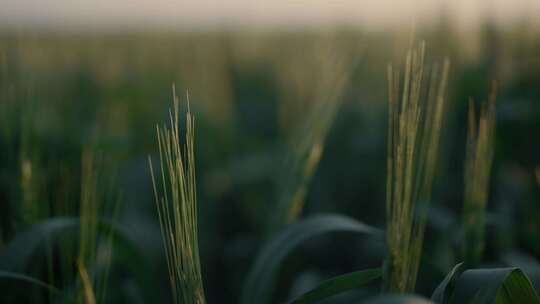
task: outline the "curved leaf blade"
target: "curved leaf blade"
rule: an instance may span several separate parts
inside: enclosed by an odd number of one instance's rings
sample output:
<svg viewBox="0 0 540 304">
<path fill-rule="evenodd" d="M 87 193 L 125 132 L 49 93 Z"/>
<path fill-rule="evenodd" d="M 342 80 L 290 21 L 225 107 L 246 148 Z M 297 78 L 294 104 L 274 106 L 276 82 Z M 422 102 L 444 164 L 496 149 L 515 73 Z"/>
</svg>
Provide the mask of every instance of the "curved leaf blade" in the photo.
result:
<svg viewBox="0 0 540 304">
<path fill-rule="evenodd" d="M 24 272 L 26 267 L 34 254 L 48 243 L 53 242 L 66 235 L 73 233 L 73 237 L 78 238 L 78 230 L 80 226 L 80 219 L 77 217 L 53 217 L 37 223 L 33 225 L 27 230 L 17 235 L 0 254 L 0 270 L 9 271 L 19 273 Z M 110 229 L 113 234 L 116 241 L 124 243 L 131 248 L 131 241 L 126 231 L 114 222 L 107 220 L 100 220 L 98 224 L 106 229 Z"/>
<path fill-rule="evenodd" d="M 45 288 L 51 292 L 56 294 L 60 293 L 60 290 L 53 286 L 38 279 L 23 274 L 12 272 L 4 271 L 0 271 L 0 279 L 16 280 L 32 284 L 40 287 Z"/>
<path fill-rule="evenodd" d="M 517 303 L 540 304 L 540 300 L 529 279 L 519 268 L 499 268 L 495 269 L 479 269 L 467 270 L 457 279 L 455 289 L 451 299 L 450 303 L 489 303 L 506 304 Z"/>
<path fill-rule="evenodd" d="M 323 234 L 333 232 L 350 232 L 383 236 L 382 231 L 376 228 L 367 225 L 347 216 L 327 214 L 314 216 L 307 219 L 296 222 L 288 226 L 272 239 L 263 247 L 250 270 L 243 290 L 241 302 L 245 304 L 257 303 L 266 304 L 273 288 L 275 276 L 282 261 L 290 252 L 303 242 L 313 237 Z"/>
<path fill-rule="evenodd" d="M 435 302 L 425 298 L 415 295 L 384 295 L 373 298 L 361 303 L 370 304 L 434 304 Z"/>
<path fill-rule="evenodd" d="M 375 268 L 361 271 L 352 272 L 334 277 L 323 282 L 316 288 L 302 295 L 290 303 L 294 304 L 304 304 L 313 303 L 349 290 L 357 288 L 382 276 L 382 268 Z"/>
<path fill-rule="evenodd" d="M 520 269 L 515 269 L 506 280 L 504 285 L 504 289 L 505 293 L 508 297 L 507 303 L 540 303 L 540 300 L 529 279 Z"/>
<path fill-rule="evenodd" d="M 464 263 L 459 263 L 449 272 L 445 278 L 435 290 L 432 295 L 431 300 L 438 303 L 443 304 L 447 304 L 454 289 L 456 281 L 461 274 L 464 270 Z"/>
<path fill-rule="evenodd" d="M 502 260 L 507 266 L 512 267 L 517 267 L 521 269 L 527 276 L 531 281 L 536 291 L 540 291 L 540 263 L 533 257 L 523 252 L 514 251 L 506 253 L 502 256 Z"/>
<path fill-rule="evenodd" d="M 17 235 L 0 254 L 0 269 L 16 272 L 23 272 L 28 260 L 29 260 L 35 251 L 39 248 L 52 239 L 60 233 L 78 227 L 79 223 L 79 219 L 75 217 L 59 217 L 57 218 L 51 218 L 33 225 L 27 230 Z"/>
</svg>

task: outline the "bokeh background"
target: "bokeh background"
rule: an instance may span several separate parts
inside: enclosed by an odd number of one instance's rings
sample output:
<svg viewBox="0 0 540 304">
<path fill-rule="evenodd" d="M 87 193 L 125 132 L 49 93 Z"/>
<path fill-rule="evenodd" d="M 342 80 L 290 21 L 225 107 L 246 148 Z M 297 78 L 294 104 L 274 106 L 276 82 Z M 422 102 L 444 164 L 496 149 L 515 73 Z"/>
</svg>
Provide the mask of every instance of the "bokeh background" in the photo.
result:
<svg viewBox="0 0 540 304">
<path fill-rule="evenodd" d="M 492 266 L 526 264 L 538 267 L 540 249 L 540 1 L 271 1 L 29 1 L 3 0 L 0 9 L 0 252 L 19 234 L 38 222 L 54 216 L 77 215 L 81 188 L 81 156 L 88 146 L 101 157 L 102 188 L 121 195 L 121 207 L 114 218 L 125 231 L 126 241 L 114 244 L 106 303 L 165 303 L 170 297 L 167 272 L 146 156 L 158 157 L 154 124 L 166 122 L 174 87 L 182 101 L 188 94 L 197 123 L 196 145 L 201 256 L 205 287 L 209 303 L 237 303 L 246 274 L 268 234 L 268 221 L 288 192 L 282 177 L 297 174 L 290 166 L 293 151 L 313 138 L 320 142 L 320 161 L 306 187 L 304 207 L 300 216 L 326 212 L 345 214 L 384 229 L 387 108 L 386 64 L 401 64 L 412 41 L 426 40 L 428 62 L 451 58 L 448 101 L 426 244 L 417 291 L 428 296 L 459 258 L 454 238 L 461 219 L 468 97 L 486 100 L 493 79 L 498 82 L 496 146 L 488 206 L 487 247 L 483 264 Z M 334 235 L 309 242 L 287 259 L 279 275 L 275 300 L 283 301 L 329 276 L 380 264 L 385 251 L 379 243 L 348 235 Z M 0 292 L 8 304 L 51 300 L 41 290 L 2 281 Z M 24 271 L 60 287 L 70 285 L 61 278 L 49 278 L 45 254 L 37 254 Z"/>
</svg>

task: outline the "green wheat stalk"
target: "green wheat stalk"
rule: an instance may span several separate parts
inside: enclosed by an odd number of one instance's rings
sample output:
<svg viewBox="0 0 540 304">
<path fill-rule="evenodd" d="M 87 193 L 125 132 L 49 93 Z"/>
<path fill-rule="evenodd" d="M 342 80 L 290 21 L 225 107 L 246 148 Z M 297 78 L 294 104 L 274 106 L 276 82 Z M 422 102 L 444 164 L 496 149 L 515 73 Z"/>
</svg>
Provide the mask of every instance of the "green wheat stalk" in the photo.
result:
<svg viewBox="0 0 540 304">
<path fill-rule="evenodd" d="M 106 228 L 100 228 L 100 218 L 105 212 L 106 203 L 111 203 L 112 209 L 111 211 L 114 218 L 117 214 L 120 203 L 120 196 L 113 198 L 117 193 L 110 191 L 99 191 L 100 187 L 100 175 L 96 167 L 96 163 L 100 163 L 91 147 L 85 147 L 82 154 L 81 162 L 80 227 L 79 250 L 77 261 L 68 265 L 76 265 L 81 285 L 78 291 L 78 302 L 88 304 L 101 303 L 105 302 L 109 273 L 112 259 L 113 231 L 112 225 Z M 72 251 L 69 250 L 61 253 L 64 257 Z"/>
<path fill-rule="evenodd" d="M 206 302 L 204 294 L 199 255 L 198 240 L 197 205 L 195 171 L 194 138 L 194 119 L 190 111 L 188 99 L 186 119 L 185 144 L 180 141 L 179 118 L 179 102 L 173 88 L 174 109 L 169 111 L 170 125 L 156 126 L 156 131 L 160 157 L 161 180 L 162 188 L 158 188 L 151 159 L 149 156 L 149 164 L 159 220 L 163 238 L 170 281 L 174 303 L 190 303 L 201 304 Z M 178 302 L 181 296 L 182 301 Z"/>
<path fill-rule="evenodd" d="M 387 171 L 387 189 L 386 214 L 387 222 L 386 239 L 389 251 L 384 287 L 387 291 L 401 293 L 412 292 L 415 286 L 420 260 L 425 227 L 427 206 L 431 198 L 431 191 L 437 159 L 439 140 L 443 119 L 446 86 L 449 68 L 449 61 L 445 60 L 441 71 L 437 65 L 432 66 L 430 78 L 426 79 L 427 69 L 424 64 L 425 44 L 423 41 L 418 48 L 410 50 L 406 57 L 404 84 L 400 83 L 400 72 L 388 65 L 389 111 Z M 427 92 L 422 91 L 426 81 L 429 86 Z"/>
<path fill-rule="evenodd" d="M 479 121 L 477 126 L 474 102 L 472 98 L 469 100 L 468 133 L 466 150 L 464 183 L 465 187 L 464 194 L 463 225 L 464 227 L 465 239 L 463 246 L 463 250 L 465 261 L 470 267 L 480 262 L 484 248 L 485 213 L 488 197 L 489 185 L 491 169 L 494 153 L 495 126 L 496 114 L 495 105 L 496 91 L 493 85 L 493 89 L 487 101 L 481 105 Z"/>
</svg>

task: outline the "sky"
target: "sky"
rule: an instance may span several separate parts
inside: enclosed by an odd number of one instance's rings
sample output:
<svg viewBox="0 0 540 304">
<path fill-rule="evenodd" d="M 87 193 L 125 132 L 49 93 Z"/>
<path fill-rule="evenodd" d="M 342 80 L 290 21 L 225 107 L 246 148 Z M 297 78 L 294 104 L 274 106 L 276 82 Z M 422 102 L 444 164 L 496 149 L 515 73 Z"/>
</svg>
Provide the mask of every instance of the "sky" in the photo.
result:
<svg viewBox="0 0 540 304">
<path fill-rule="evenodd" d="M 418 23 L 437 20 L 443 14 L 465 27 L 478 24 L 488 18 L 495 20 L 501 24 L 510 24 L 525 19 L 540 20 L 540 0 L 302 0 L 125 0 L 0 0 L 0 27 L 21 28 L 32 28 L 81 29 L 163 28 L 181 30 L 237 28 L 253 29 L 278 28 L 299 28 L 344 25 L 360 26 L 376 28 L 393 27 L 411 24 L 413 19 Z"/>
</svg>

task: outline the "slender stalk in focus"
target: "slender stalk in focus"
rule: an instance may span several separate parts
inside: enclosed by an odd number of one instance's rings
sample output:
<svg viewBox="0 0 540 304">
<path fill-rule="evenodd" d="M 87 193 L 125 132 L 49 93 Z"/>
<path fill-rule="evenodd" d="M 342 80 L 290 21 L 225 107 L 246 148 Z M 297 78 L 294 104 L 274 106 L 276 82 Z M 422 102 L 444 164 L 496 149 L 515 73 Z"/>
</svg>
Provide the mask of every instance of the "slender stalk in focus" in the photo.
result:
<svg viewBox="0 0 540 304">
<path fill-rule="evenodd" d="M 404 82 L 400 83 L 400 73 L 389 64 L 388 71 L 389 97 L 389 113 L 387 171 L 387 221 L 386 238 L 389 254 L 386 264 L 384 287 L 389 292 L 405 293 L 414 291 L 420 262 L 425 227 L 427 207 L 431 198 L 431 192 L 437 159 L 440 135 L 443 119 L 446 86 L 450 62 L 446 59 L 441 69 L 436 64 L 432 67 L 430 76 L 426 77 L 428 69 L 424 63 L 425 43 L 421 43 L 419 47 L 408 52 L 406 59 Z M 427 82 L 427 93 L 423 90 Z"/>
<path fill-rule="evenodd" d="M 150 169 L 160 225 L 164 244 L 169 275 L 174 303 L 187 303 L 201 304 L 206 302 L 204 294 L 199 255 L 198 240 L 197 205 L 195 169 L 194 140 L 194 120 L 188 104 L 186 116 L 185 142 L 181 143 L 179 125 L 179 102 L 173 87 L 174 107 L 169 113 L 169 125 L 157 126 L 157 138 L 160 156 L 161 187 L 159 188 L 151 159 L 149 158 Z"/>
</svg>

